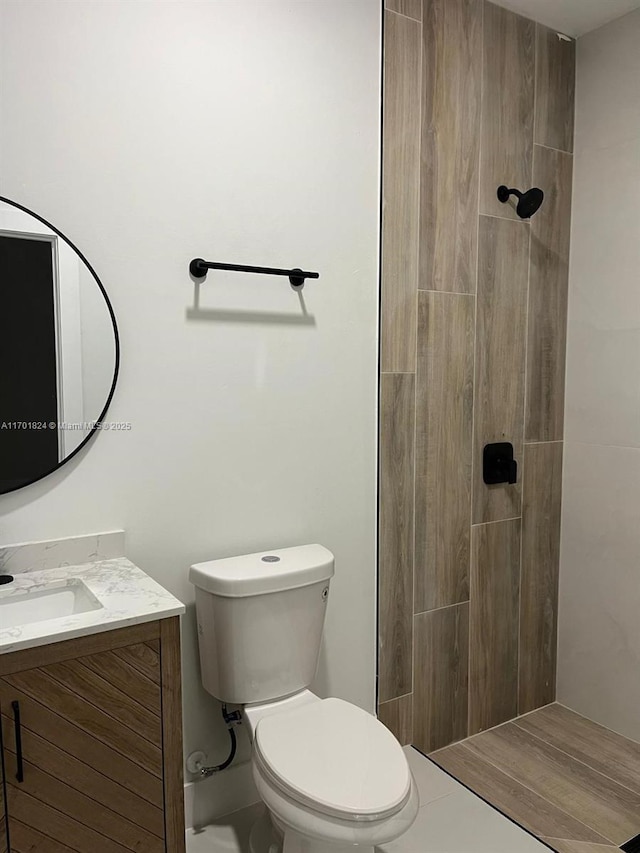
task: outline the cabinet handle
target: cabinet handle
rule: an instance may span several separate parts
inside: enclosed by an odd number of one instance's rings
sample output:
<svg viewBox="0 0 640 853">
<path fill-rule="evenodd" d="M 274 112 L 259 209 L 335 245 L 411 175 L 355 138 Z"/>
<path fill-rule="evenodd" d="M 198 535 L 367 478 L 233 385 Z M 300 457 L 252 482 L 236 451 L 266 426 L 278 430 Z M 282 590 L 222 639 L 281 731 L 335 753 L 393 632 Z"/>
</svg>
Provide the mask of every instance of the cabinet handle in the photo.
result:
<svg viewBox="0 0 640 853">
<path fill-rule="evenodd" d="M 17 760 L 17 771 L 16 778 L 19 783 L 24 782 L 24 775 L 22 749 L 21 727 L 20 710 L 20 706 L 18 701 L 12 701 L 12 707 L 14 718 L 15 737 Z"/>
</svg>

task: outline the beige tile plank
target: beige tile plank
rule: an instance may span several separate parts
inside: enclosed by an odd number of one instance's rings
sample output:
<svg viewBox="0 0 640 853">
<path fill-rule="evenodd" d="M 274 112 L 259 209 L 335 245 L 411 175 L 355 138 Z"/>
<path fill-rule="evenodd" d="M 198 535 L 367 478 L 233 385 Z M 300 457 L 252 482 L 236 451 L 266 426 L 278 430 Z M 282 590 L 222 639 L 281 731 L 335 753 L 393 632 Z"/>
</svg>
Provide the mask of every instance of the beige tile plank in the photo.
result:
<svg viewBox="0 0 640 853">
<path fill-rule="evenodd" d="M 504 773 L 492 764 L 469 751 L 464 744 L 457 744 L 430 755 L 436 763 L 527 830 L 538 836 L 548 835 L 604 844 L 608 844 L 607 840 L 594 831 L 560 809 L 555 805 Z"/>
<path fill-rule="evenodd" d="M 619 852 L 619 848 L 608 845 L 604 845 L 550 837 L 542 837 L 541 840 L 550 846 L 559 853 L 613 853 L 613 851 Z"/>
<path fill-rule="evenodd" d="M 555 704 L 516 720 L 518 726 L 568 754 L 622 785 L 640 794 L 640 744 L 630 740 L 595 723 L 559 704 Z"/>
<path fill-rule="evenodd" d="M 387 375 L 381 376 L 380 391 L 380 497 L 379 520 L 379 700 L 383 702 L 410 692 L 412 688 L 412 641 L 413 579 L 414 449 L 415 376 L 411 374 Z"/>
<path fill-rule="evenodd" d="M 422 289 L 475 293 L 476 277 L 478 189 L 481 88 L 482 42 L 482 0 L 426 0 L 423 30 L 423 99 L 422 114 L 420 251 L 419 285 Z"/>
<path fill-rule="evenodd" d="M 383 125 L 383 188 L 381 334 L 381 370 L 385 372 L 415 371 L 416 290 L 417 286 L 419 219 L 421 51 L 421 23 L 388 11 L 385 15 Z"/>
<path fill-rule="evenodd" d="M 383 703 L 378 706 L 378 717 L 383 724 L 389 728 L 403 746 L 411 744 L 413 739 L 413 698 L 412 693 Z"/>
<path fill-rule="evenodd" d="M 573 156 L 539 146 L 534 147 L 534 184 L 544 190 L 545 198 L 543 205 L 531 220 L 531 237 L 527 368 L 527 397 L 525 435 L 527 441 L 550 441 L 563 439 L 566 336 Z"/>
<path fill-rule="evenodd" d="M 521 469 L 523 448 L 523 423 L 525 379 L 526 326 L 529 250 L 529 226 L 525 223 L 480 216 L 475 370 L 473 523 L 481 523 L 518 517 L 521 512 L 521 470 L 516 484 L 486 485 L 483 480 L 483 449 L 486 444 L 507 441 L 513 444 L 515 457 Z"/>
<path fill-rule="evenodd" d="M 576 44 L 573 40 L 567 41 L 560 39 L 556 31 L 537 23 L 536 28 L 536 100 L 534 142 L 569 152 L 573 150 L 575 95 Z"/>
<path fill-rule="evenodd" d="M 526 445 L 524 453 L 524 490 L 523 501 L 520 630 L 519 714 L 526 713 L 554 701 L 556 686 L 558 597 L 559 571 L 563 443 Z"/>
<path fill-rule="evenodd" d="M 534 103 L 535 51 L 535 26 L 532 22 L 501 7 L 485 1 L 484 8 L 483 92 L 481 144 L 480 213 L 516 219 L 515 204 L 499 202 L 496 194 L 498 186 L 503 184 L 523 190 L 531 187 Z"/>
<path fill-rule="evenodd" d="M 416 407 L 416 492 L 415 613 L 469 600 L 469 586 L 473 380 L 474 301 L 473 296 L 420 291 L 418 297 L 418 362 Z"/>
<path fill-rule="evenodd" d="M 472 532 L 470 631 L 469 733 L 474 734 L 513 718 L 517 712 L 518 617 L 520 561 L 520 519 L 475 526 Z"/>
<path fill-rule="evenodd" d="M 415 665 L 414 721 L 414 746 L 426 753 L 466 737 L 467 732 L 468 679 L 469 621 L 469 605 L 467 603 L 415 615 Z"/>
<path fill-rule="evenodd" d="M 621 786 L 587 766 L 525 731 L 517 725 L 510 723 L 468 741 L 466 745 L 474 754 L 484 758 L 515 779 L 550 801 L 618 846 L 640 832 L 640 795 Z"/>
<path fill-rule="evenodd" d="M 385 9 L 401 14 L 414 19 L 418 21 L 422 21 L 422 0 L 385 0 Z"/>
</svg>

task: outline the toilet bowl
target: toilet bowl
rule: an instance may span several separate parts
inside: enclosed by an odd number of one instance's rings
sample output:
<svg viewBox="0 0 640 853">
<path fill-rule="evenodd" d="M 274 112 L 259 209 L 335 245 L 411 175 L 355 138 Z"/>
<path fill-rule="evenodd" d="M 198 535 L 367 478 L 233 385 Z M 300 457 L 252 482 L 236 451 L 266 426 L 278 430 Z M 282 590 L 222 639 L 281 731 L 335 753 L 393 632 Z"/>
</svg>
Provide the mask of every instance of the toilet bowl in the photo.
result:
<svg viewBox="0 0 640 853">
<path fill-rule="evenodd" d="M 202 684 L 216 699 L 243 706 L 243 718 L 252 742 L 252 772 L 257 789 L 268 810 L 269 819 L 259 821 L 251 835 L 252 853 L 351 853 L 372 853 L 376 845 L 394 840 L 411 826 L 419 807 L 417 790 L 404 752 L 393 734 L 371 714 L 339 698 L 321 699 L 308 689 L 316 670 L 334 557 L 323 545 L 307 545 L 192 565 L 189 577 L 195 586 Z"/>
<path fill-rule="evenodd" d="M 374 717 L 356 706 L 337 698 L 321 699 L 306 689 L 282 702 L 245 707 L 244 714 L 253 742 L 252 759 L 253 777 L 260 796 L 268 808 L 275 830 L 270 839 L 261 824 L 255 831 L 252 853 L 264 853 L 282 848 L 283 853 L 341 853 L 357 846 L 362 853 L 398 837 L 413 823 L 419 806 L 416 786 L 401 747 L 391 732 Z"/>
</svg>

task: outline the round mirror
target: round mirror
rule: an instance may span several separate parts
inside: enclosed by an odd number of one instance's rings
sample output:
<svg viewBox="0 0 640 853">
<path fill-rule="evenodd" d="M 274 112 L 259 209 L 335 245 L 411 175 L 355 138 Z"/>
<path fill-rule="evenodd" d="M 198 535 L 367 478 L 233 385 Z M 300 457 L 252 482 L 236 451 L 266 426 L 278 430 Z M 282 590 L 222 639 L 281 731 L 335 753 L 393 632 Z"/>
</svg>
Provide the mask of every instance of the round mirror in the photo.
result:
<svg viewBox="0 0 640 853">
<path fill-rule="evenodd" d="M 104 289 L 92 267 L 74 245 L 53 226 L 39 216 L 13 201 L 0 196 L 0 493 L 10 492 L 40 479 L 55 470 L 75 455 L 103 425 L 103 420 L 114 391 L 119 367 L 119 340 L 114 312 Z"/>
</svg>

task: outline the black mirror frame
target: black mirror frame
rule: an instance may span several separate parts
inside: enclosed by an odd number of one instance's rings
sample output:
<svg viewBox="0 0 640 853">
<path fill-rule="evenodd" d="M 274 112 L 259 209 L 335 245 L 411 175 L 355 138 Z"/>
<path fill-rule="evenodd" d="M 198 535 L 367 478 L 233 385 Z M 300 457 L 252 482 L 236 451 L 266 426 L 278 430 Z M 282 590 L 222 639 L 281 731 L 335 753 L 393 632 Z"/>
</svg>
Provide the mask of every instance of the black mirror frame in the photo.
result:
<svg viewBox="0 0 640 853">
<path fill-rule="evenodd" d="M 85 447 L 98 431 L 98 424 L 103 421 L 113 398 L 119 374 L 120 364 L 120 341 L 116 318 L 111 302 L 105 289 L 92 266 L 80 250 L 57 228 L 41 216 L 23 205 L 7 197 L 0 196 L 0 202 L 4 202 L 32 216 L 52 231 L 70 247 L 85 265 L 91 274 L 104 298 L 113 328 L 115 349 L 114 371 L 113 378 L 106 402 L 96 422 L 82 442 L 66 457 L 51 468 L 40 475 L 20 485 L 5 491 L 0 491 L 0 496 L 17 491 L 43 479 L 56 471 L 72 459 Z"/>
</svg>

